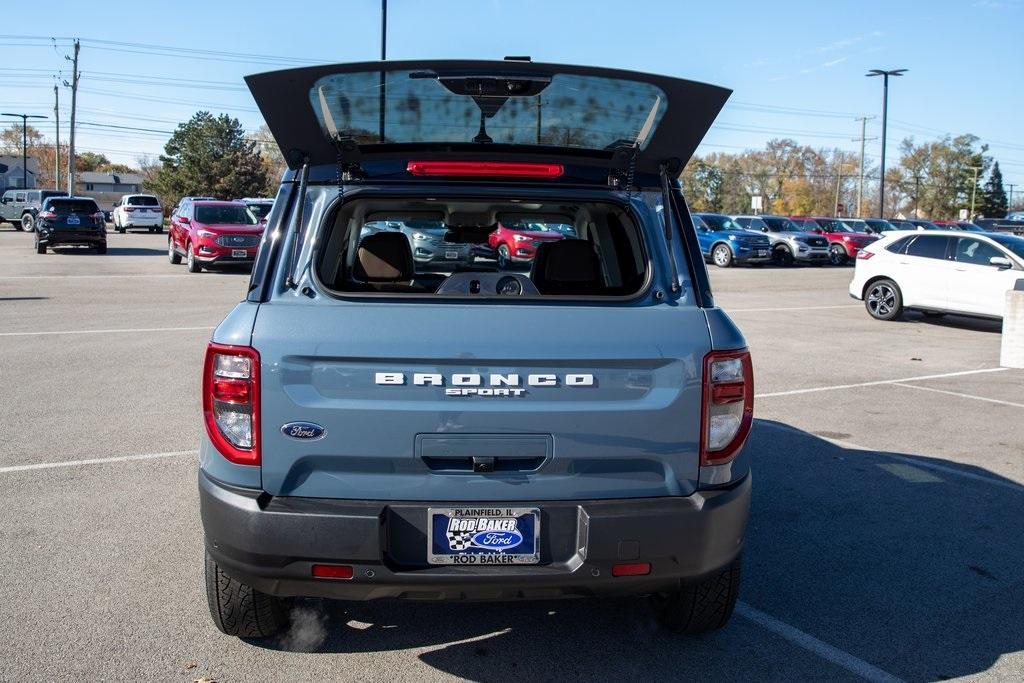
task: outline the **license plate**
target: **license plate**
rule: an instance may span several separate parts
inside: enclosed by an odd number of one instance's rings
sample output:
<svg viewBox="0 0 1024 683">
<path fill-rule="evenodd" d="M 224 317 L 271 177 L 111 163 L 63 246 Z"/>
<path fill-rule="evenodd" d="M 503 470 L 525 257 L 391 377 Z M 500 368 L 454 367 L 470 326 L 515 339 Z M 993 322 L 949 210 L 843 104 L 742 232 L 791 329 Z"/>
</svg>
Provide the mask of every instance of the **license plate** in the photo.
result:
<svg viewBox="0 0 1024 683">
<path fill-rule="evenodd" d="M 232 258 L 246 258 L 248 255 L 247 250 L 243 249 L 232 249 Z"/>
<path fill-rule="evenodd" d="M 445 251 L 445 258 L 449 260 L 455 260 L 459 258 L 459 255 L 457 251 Z"/>
<path fill-rule="evenodd" d="M 80 225 L 80 219 L 76 216 L 72 215 L 67 217 L 66 222 L 69 225 Z"/>
<path fill-rule="evenodd" d="M 539 510 L 535 508 L 431 508 L 427 510 L 428 524 L 428 563 L 438 565 L 492 565 L 537 564 L 539 560 L 538 540 L 539 536 Z"/>
<path fill-rule="evenodd" d="M 768 256 L 768 251 L 766 250 L 757 250 L 756 254 L 758 255 L 756 256 L 763 257 Z"/>
</svg>

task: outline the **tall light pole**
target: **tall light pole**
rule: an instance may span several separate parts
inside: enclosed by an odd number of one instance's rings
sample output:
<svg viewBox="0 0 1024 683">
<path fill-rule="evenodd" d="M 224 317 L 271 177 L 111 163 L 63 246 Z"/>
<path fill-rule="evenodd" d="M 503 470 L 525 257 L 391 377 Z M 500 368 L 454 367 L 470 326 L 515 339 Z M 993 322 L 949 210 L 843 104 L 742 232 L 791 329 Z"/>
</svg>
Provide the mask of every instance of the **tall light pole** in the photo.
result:
<svg viewBox="0 0 1024 683">
<path fill-rule="evenodd" d="M 877 69 L 872 69 L 865 75 L 869 77 L 883 76 L 883 103 L 882 126 L 881 139 L 882 137 L 881 158 L 879 208 L 879 218 L 884 220 L 885 190 L 885 173 L 887 130 L 887 119 L 888 85 L 890 76 L 895 77 L 903 75 L 908 69 L 883 70 Z"/>
<path fill-rule="evenodd" d="M 1 116 L 16 117 L 21 117 L 23 124 L 23 143 L 22 147 L 23 157 L 23 178 L 22 189 L 27 188 L 27 119 L 31 118 L 36 119 L 46 119 L 46 116 L 15 113 L 2 113 Z"/>
</svg>

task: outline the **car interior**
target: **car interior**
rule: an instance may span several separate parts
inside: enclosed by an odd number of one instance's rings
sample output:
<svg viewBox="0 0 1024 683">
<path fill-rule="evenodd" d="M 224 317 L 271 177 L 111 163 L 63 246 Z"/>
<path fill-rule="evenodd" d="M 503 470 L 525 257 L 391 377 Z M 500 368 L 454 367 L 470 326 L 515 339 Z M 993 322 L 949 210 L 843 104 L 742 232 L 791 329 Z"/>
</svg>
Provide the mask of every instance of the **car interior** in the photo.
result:
<svg viewBox="0 0 1024 683">
<path fill-rule="evenodd" d="M 597 202 L 568 203 L 540 201 L 518 202 L 366 200 L 352 201 L 341 206 L 330 221 L 316 258 L 317 277 L 328 290 L 353 294 L 429 295 L 466 297 L 595 296 L 628 296 L 639 292 L 645 281 L 648 268 L 641 235 L 634 219 L 621 206 Z M 519 261 L 500 267 L 495 248 L 489 244 L 489 236 L 501 226 L 516 232 L 513 245 L 523 248 Z"/>
</svg>

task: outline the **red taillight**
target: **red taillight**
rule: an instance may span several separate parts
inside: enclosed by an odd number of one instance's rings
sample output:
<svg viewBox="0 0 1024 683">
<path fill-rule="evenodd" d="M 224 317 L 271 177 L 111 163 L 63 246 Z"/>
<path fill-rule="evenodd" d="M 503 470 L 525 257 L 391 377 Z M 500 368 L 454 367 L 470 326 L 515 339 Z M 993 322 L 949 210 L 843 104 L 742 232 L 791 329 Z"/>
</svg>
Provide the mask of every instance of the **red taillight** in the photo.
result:
<svg viewBox="0 0 1024 683">
<path fill-rule="evenodd" d="M 312 565 L 312 576 L 316 578 L 329 579 L 339 579 L 344 580 L 353 578 L 354 572 L 352 567 L 347 565 L 317 564 Z"/>
<path fill-rule="evenodd" d="M 556 178 L 563 175 L 564 167 L 559 164 L 512 162 L 437 161 L 436 161 L 409 161 L 406 170 L 413 175 L 420 176 L 498 177 L 517 178 Z"/>
<path fill-rule="evenodd" d="M 624 563 L 612 565 L 612 577 L 633 576 L 649 575 L 651 571 L 651 563 Z"/>
<path fill-rule="evenodd" d="M 56 213 L 49 211 L 45 211 L 47 212 L 42 212 L 38 214 L 38 219 L 47 220 L 56 220 L 57 218 Z"/>
<path fill-rule="evenodd" d="M 701 465 L 717 465 L 726 463 L 734 458 L 742 447 L 749 433 L 752 422 L 754 387 L 750 352 L 745 349 L 737 351 L 713 351 L 705 356 L 704 363 L 700 457 Z"/>
<path fill-rule="evenodd" d="M 261 465 L 261 455 L 259 437 L 259 371 L 260 365 L 258 352 L 250 347 L 225 345 L 209 343 L 204 364 L 203 387 L 203 408 L 206 431 L 216 449 L 230 462 L 245 465 Z"/>
<path fill-rule="evenodd" d="M 98 221 L 105 221 L 105 215 L 102 211 L 98 211 L 90 215 L 92 219 Z"/>
<path fill-rule="evenodd" d="M 130 213 L 134 211 L 135 210 L 134 207 L 126 206 L 122 208 L 125 212 Z"/>
<path fill-rule="evenodd" d="M 875 254 L 872 252 L 861 249 L 857 254 L 857 259 L 867 260 L 873 257 Z"/>
</svg>

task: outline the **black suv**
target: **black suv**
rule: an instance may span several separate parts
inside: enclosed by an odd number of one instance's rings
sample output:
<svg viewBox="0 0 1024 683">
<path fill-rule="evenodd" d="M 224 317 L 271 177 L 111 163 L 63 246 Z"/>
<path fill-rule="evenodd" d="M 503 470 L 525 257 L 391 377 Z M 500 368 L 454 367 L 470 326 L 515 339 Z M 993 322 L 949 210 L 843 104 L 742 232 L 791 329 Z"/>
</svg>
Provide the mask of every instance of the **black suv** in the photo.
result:
<svg viewBox="0 0 1024 683">
<path fill-rule="evenodd" d="M 107 249 L 105 219 L 95 200 L 88 197 L 50 197 L 44 201 L 41 210 L 36 217 L 36 226 L 35 247 L 38 254 L 45 254 L 47 247 L 62 246 L 91 246 L 98 254 L 105 254 Z"/>
<path fill-rule="evenodd" d="M 6 221 L 11 223 L 16 229 L 31 232 L 35 229 L 37 215 L 41 209 L 43 203 L 50 197 L 66 197 L 68 193 L 54 190 L 22 189 L 6 190 L 0 200 L 0 223 Z"/>
</svg>

